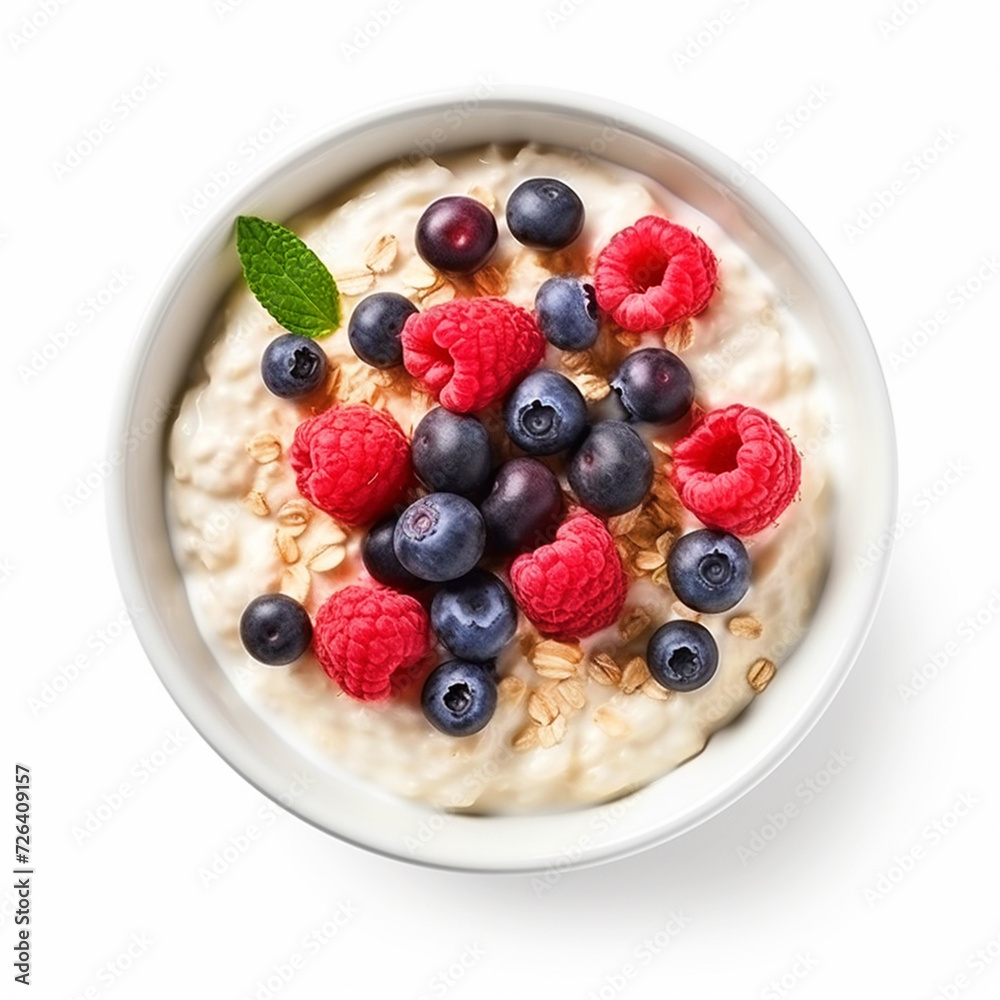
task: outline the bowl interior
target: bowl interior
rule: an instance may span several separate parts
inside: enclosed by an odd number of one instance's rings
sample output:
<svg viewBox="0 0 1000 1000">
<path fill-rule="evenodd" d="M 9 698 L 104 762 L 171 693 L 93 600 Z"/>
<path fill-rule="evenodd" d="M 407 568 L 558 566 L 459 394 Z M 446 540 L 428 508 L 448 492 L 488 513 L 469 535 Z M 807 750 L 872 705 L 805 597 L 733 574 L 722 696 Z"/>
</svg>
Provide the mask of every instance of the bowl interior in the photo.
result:
<svg viewBox="0 0 1000 1000">
<path fill-rule="evenodd" d="M 854 562 L 885 532 L 895 506 L 895 462 L 891 418 L 877 358 L 856 307 L 831 263 L 790 212 L 754 179 L 743 177 L 734 163 L 680 130 L 617 106 L 561 95 L 553 102 L 510 94 L 485 100 L 461 99 L 414 103 L 369 117 L 310 141 L 217 210 L 166 280 L 141 335 L 115 437 L 136 433 L 143 443 L 125 456 L 110 494 L 112 541 L 123 591 L 149 610 L 135 621 L 138 635 L 162 680 L 193 725 L 247 781 L 306 820 L 348 841 L 411 861 L 474 870 L 535 870 L 619 856 L 678 835 L 724 808 L 776 767 L 816 722 L 845 678 L 870 624 L 884 578 L 886 552 L 880 546 L 864 572 Z M 232 240 L 233 219 L 242 212 L 282 220 L 383 163 L 404 172 L 423 153 L 449 152 L 483 143 L 527 141 L 566 147 L 584 157 L 597 156 L 648 175 L 718 222 L 766 272 L 809 330 L 836 408 L 828 450 L 837 482 L 865 482 L 866 490 L 840 491 L 835 507 L 830 572 L 812 625 L 793 655 L 794 662 L 738 722 L 716 733 L 702 755 L 613 805 L 542 815 L 481 818 L 446 814 L 390 796 L 350 776 L 304 758 L 284 741 L 240 698 L 198 633 L 168 538 L 163 483 L 164 458 L 171 408 L 185 385 L 208 319 L 239 270 Z"/>
</svg>

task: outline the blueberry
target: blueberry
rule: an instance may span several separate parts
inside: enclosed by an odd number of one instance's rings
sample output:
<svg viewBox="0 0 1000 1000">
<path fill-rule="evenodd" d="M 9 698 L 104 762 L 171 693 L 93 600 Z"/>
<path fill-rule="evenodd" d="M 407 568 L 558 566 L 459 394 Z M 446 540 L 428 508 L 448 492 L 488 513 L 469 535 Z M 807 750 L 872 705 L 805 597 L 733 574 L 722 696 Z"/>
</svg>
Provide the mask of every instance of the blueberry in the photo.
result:
<svg viewBox="0 0 1000 1000">
<path fill-rule="evenodd" d="M 247 652 L 258 661 L 271 666 L 287 665 L 301 657 L 309 647 L 312 637 L 312 625 L 308 614 L 300 603 L 283 594 L 266 594 L 254 598 L 243 611 L 239 624 L 240 638 Z"/>
<path fill-rule="evenodd" d="M 656 630 L 649 640 L 647 651 L 647 662 L 652 677 L 663 687 L 677 691 L 692 691 L 705 685 L 712 677 L 717 669 L 719 656 L 717 645 L 711 633 L 703 625 L 685 620 L 676 620 L 667 623 Z"/>
<path fill-rule="evenodd" d="M 278 397 L 289 399 L 301 398 L 312 392 L 322 384 L 328 369 L 327 357 L 321 347 L 309 338 L 289 333 L 274 339 L 264 351 L 261 362 L 261 377 L 268 390 Z"/>
<path fill-rule="evenodd" d="M 498 229 L 495 217 L 487 207 L 476 199 L 466 196 L 446 196 L 436 200 L 425 209 L 417 224 L 415 240 L 417 251 L 424 260 L 435 269 L 456 274 L 469 274 L 481 268 L 492 255 L 498 241 Z"/>
<path fill-rule="evenodd" d="M 521 243 L 536 249 L 549 250 L 561 249 L 574 241 L 583 229 L 585 215 L 584 204 L 574 190 L 558 179 L 541 177 L 525 180 L 509 195 L 506 208 L 506 221 L 511 234 Z"/>
<path fill-rule="evenodd" d="M 383 369 L 401 365 L 403 358 L 400 337 L 407 318 L 418 311 L 416 306 L 402 295 L 391 292 L 378 292 L 363 298 L 353 310 L 348 327 L 348 338 L 353 351 L 361 360 L 374 367 Z"/>
<path fill-rule="evenodd" d="M 687 534 L 676 541 L 669 552 L 667 567 L 668 579 L 677 597 L 692 610 L 707 613 L 718 613 L 734 607 L 745 595 L 749 586 L 751 567 L 749 556 L 742 542 L 732 534 L 718 530 L 701 529 Z"/>
<path fill-rule="evenodd" d="M 596 294 L 593 285 L 583 282 L 576 278 L 559 276 L 547 279 L 539 288 L 534 301 L 535 317 L 540 330 L 548 341 L 561 350 L 578 351 L 590 348 L 596 341 L 599 328 Z"/>
<path fill-rule="evenodd" d="M 646 348 L 631 353 L 622 363 L 610 384 L 632 418 L 643 422 L 674 423 L 688 412 L 694 400 L 694 383 L 689 370 L 679 357 L 666 349 Z"/>
<path fill-rule="evenodd" d="M 571 381 L 560 373 L 546 369 L 541 369 L 530 374 L 516 387 L 505 405 L 504 413 L 506 430 L 511 440 L 529 454 L 550 455 L 568 448 L 578 440 L 586 427 L 587 419 L 586 403 L 581 393 Z"/>
<path fill-rule="evenodd" d="M 633 429 L 623 422 L 611 420 L 597 422 L 570 460 L 567 474 L 570 485 L 585 508 L 602 517 L 617 515 L 633 508 L 645 497 L 652 483 L 653 467 L 651 458 L 643 441 Z"/>
<path fill-rule="evenodd" d="M 542 462 L 529 458 L 516 458 L 505 463 L 499 468 L 490 492 L 481 505 L 489 546 L 494 552 L 509 553 L 537 547 L 551 540 L 549 534 L 559 521 L 563 508 L 562 494 L 555 474 Z"/>
<path fill-rule="evenodd" d="M 494 715 L 497 702 L 497 683 L 494 675 L 480 664 L 457 660 L 451 660 L 436 667 L 428 676 L 422 689 L 421 700 L 423 711 L 429 722 L 440 731 L 450 736 L 470 736 L 482 730 Z"/>
<path fill-rule="evenodd" d="M 451 493 L 432 493 L 411 504 L 401 515 L 394 530 L 394 550 L 399 561 L 407 570 L 423 580 L 438 582 L 456 579 L 470 571 L 482 556 L 485 544 L 485 527 L 480 511 L 467 499 Z"/>
<path fill-rule="evenodd" d="M 435 595 L 431 605 L 431 621 L 435 634 L 453 655 L 462 659 L 479 662 L 491 661 L 497 656 L 515 634 L 517 626 L 517 607 L 507 587 L 493 574 L 478 570 L 474 570 L 464 577 L 446 584 Z"/>
<path fill-rule="evenodd" d="M 431 490 L 466 495 L 477 494 L 486 484 L 492 470 L 492 459 L 489 438 L 486 428 L 476 417 L 455 414 L 443 408 L 437 408 L 428 412 L 415 428 L 412 440 L 412 460 L 418 476 Z"/>
<path fill-rule="evenodd" d="M 419 590 L 426 582 L 416 577 L 405 569 L 396 556 L 393 544 L 394 529 L 399 517 L 390 517 L 373 526 L 364 537 L 361 544 L 361 555 L 364 566 L 375 580 L 388 586 L 404 591 Z"/>
</svg>

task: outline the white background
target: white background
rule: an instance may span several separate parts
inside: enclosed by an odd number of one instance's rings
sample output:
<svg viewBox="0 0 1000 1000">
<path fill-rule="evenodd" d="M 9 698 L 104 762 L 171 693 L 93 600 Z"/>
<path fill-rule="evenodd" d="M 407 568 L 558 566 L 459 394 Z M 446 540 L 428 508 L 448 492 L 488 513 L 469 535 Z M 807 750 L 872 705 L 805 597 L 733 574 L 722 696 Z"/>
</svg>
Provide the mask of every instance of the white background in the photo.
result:
<svg viewBox="0 0 1000 1000">
<path fill-rule="evenodd" d="M 71 0 L 45 21 L 56 0 L 6 0 L 0 19 L 0 93 L 3 99 L 0 213 L 4 481 L 0 490 L 4 767 L 26 762 L 33 771 L 33 989 L 38 997 L 370 997 L 779 997 L 992 997 L 1000 988 L 998 749 L 997 342 L 997 227 L 997 9 L 985 0 L 694 1 L 560 0 L 399 0 L 363 49 L 351 40 L 385 2 L 297 0 Z M 124 615 L 107 549 L 103 487 L 69 509 L 76 481 L 101 468 L 124 364 L 152 290 L 199 224 L 182 211 L 230 160 L 239 162 L 230 190 L 309 133 L 391 98 L 449 87 L 471 93 L 485 82 L 566 87 L 616 99 L 672 120 L 749 165 L 801 218 L 832 257 L 859 302 L 885 366 L 900 438 L 900 536 L 884 601 L 861 659 L 833 708 L 789 761 L 736 806 L 680 841 L 623 862 L 534 883 L 530 878 L 448 875 L 370 856 L 275 811 L 191 731 L 150 668 Z M 206 885 L 198 872 L 254 825 L 262 833 L 223 875 Z M 0 884 L 4 996 L 11 977 L 12 891 Z M 92 836 L 73 832 L 124 782 L 131 793 Z M 106 117 L 112 126 L 92 152 L 66 171 L 67 150 Z M 11 868 L 13 781 L 8 776 L 0 861 Z M 792 818 L 754 857 L 754 836 L 789 805 Z M 655 956 L 642 943 L 667 926 L 673 913 L 684 925 Z M 803 781 L 826 782 L 825 765 L 839 751 L 850 762 L 812 798 Z M 36 350 L 65 343 L 31 378 L 24 374 Z M 273 977 L 298 954 L 303 959 L 287 985 Z M 918 694 L 905 695 L 915 671 L 932 677 Z M 331 918 L 353 913 L 333 937 Z M 38 703 L 61 675 L 58 697 Z M 119 96 L 140 87 L 130 109 Z"/>
</svg>

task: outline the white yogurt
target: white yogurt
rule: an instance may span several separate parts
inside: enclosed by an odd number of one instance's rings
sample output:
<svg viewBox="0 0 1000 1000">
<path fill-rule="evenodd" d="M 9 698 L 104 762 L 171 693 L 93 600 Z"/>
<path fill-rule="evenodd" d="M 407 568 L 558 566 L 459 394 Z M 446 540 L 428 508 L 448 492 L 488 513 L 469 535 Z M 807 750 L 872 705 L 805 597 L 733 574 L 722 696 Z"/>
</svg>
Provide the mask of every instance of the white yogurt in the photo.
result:
<svg viewBox="0 0 1000 1000">
<path fill-rule="evenodd" d="M 296 427 L 311 411 L 272 396 L 261 383 L 258 362 L 267 343 L 282 332 L 241 282 L 213 322 L 212 334 L 171 433 L 168 490 L 172 537 L 196 619 L 219 664 L 251 703 L 288 739 L 325 767 L 348 770 L 389 791 L 442 807 L 504 812 L 561 808 L 607 800 L 651 781 L 701 751 L 712 733 L 740 713 L 755 696 L 745 674 L 760 656 L 781 665 L 807 627 L 827 567 L 829 483 L 824 444 L 831 425 L 829 398 L 817 373 L 807 334 L 779 301 L 772 285 L 719 226 L 647 178 L 602 161 L 579 164 L 567 153 L 528 146 L 516 151 L 486 147 L 439 164 L 429 159 L 403 174 L 390 167 L 341 198 L 291 222 L 336 276 L 358 274 L 370 242 L 385 234 L 397 236 L 400 251 L 391 268 L 357 296 L 344 295 L 344 323 L 323 345 L 334 367 L 341 363 L 355 395 L 378 383 L 350 352 L 346 332 L 350 311 L 362 295 L 378 290 L 414 295 L 414 274 L 423 270 L 412 243 L 417 219 L 428 203 L 441 195 L 469 192 L 496 197 L 499 218 L 506 195 L 525 177 L 559 176 L 571 183 L 588 208 L 581 252 L 553 258 L 558 268 L 574 265 L 589 274 L 595 254 L 613 235 L 645 214 L 664 214 L 698 232 L 720 259 L 720 287 L 706 312 L 693 321 L 694 342 L 681 353 L 695 379 L 698 401 L 706 410 L 736 402 L 759 407 L 788 429 L 804 457 L 800 497 L 773 526 L 747 541 L 755 571 L 749 593 L 734 612 L 701 618 L 718 642 L 721 666 L 705 687 L 661 701 L 581 679 L 587 704 L 568 718 L 566 737 L 554 746 L 514 751 L 511 740 L 529 724 L 524 702 L 503 701 L 483 733 L 457 741 L 431 729 L 412 696 L 402 702 L 362 704 L 342 694 L 309 653 L 289 669 L 264 668 L 246 655 L 237 637 L 240 614 L 251 597 L 279 589 L 286 568 L 274 544 L 277 509 L 298 495 L 286 454 Z M 544 257 L 520 246 L 501 223 L 500 242 L 492 263 L 508 276 L 507 298 L 530 309 L 538 286 L 549 274 Z M 335 571 L 309 574 L 305 606 L 313 614 L 325 598 L 363 573 L 357 554 L 360 533 L 349 536 L 347 558 Z M 632 582 L 627 604 L 647 607 L 656 625 L 676 617 L 672 592 L 645 579 Z M 431 402 L 427 396 L 387 391 L 379 397 L 408 433 Z M 619 664 L 643 650 L 649 631 L 624 649 L 613 627 L 583 642 L 586 651 L 613 649 Z M 514 642 L 499 663 L 500 674 L 520 677 L 531 689 L 545 685 Z M 247 442 L 260 432 L 274 433 L 284 448 L 280 460 L 260 465 L 247 454 Z M 754 616 L 764 628 L 757 640 L 732 635 L 725 624 L 734 614 Z M 600 708 L 621 722 L 622 735 L 611 735 L 594 720 Z M 254 514 L 244 502 L 251 489 L 265 496 L 270 515 Z M 303 550 L 329 520 L 318 516 L 298 541 Z M 662 345 L 662 338 L 647 335 L 643 343 Z M 688 514 L 685 529 L 700 526 Z"/>
</svg>

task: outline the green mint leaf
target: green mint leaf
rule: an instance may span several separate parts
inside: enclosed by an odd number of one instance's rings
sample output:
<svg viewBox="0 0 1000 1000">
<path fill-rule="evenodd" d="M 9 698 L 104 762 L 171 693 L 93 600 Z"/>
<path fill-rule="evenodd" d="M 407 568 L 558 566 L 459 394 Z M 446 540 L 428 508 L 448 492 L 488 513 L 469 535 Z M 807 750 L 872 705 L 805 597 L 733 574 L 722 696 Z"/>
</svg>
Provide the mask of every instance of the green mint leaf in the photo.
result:
<svg viewBox="0 0 1000 1000">
<path fill-rule="evenodd" d="M 281 225 L 252 216 L 239 216 L 236 225 L 237 250 L 248 286 L 261 304 L 281 326 L 293 333 L 312 338 L 322 337 L 336 330 L 341 320 L 339 292 L 331 274 L 316 254 L 296 235 Z"/>
</svg>

